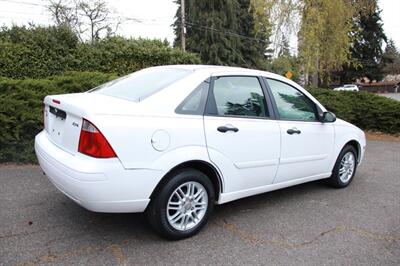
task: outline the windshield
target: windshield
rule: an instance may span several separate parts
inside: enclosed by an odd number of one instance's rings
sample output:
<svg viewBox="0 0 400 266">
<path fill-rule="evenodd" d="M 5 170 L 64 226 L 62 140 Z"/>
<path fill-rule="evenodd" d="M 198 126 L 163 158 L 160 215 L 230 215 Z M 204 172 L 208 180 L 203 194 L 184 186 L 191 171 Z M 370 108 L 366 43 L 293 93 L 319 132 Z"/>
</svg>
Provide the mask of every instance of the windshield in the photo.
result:
<svg viewBox="0 0 400 266">
<path fill-rule="evenodd" d="M 149 96 L 188 75 L 192 71 L 188 70 L 169 68 L 151 68 L 149 69 L 145 69 L 104 84 L 90 91 L 92 93 L 98 93 L 114 97 L 121 98 L 133 101 L 140 101 Z"/>
</svg>

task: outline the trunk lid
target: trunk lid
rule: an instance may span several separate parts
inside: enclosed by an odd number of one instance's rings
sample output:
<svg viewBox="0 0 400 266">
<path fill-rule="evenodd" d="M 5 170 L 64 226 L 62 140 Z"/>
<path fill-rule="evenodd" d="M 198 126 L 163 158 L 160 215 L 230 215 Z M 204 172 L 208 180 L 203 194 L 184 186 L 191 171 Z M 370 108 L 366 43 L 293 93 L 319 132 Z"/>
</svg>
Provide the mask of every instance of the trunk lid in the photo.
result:
<svg viewBox="0 0 400 266">
<path fill-rule="evenodd" d="M 78 152 L 79 139 L 82 125 L 82 119 L 85 118 L 90 120 L 90 116 L 96 114 L 119 115 L 130 115 L 134 113 L 136 109 L 137 103 L 99 94 L 89 93 L 75 93 L 77 94 L 54 95 L 45 97 L 44 102 L 44 126 L 50 140 L 65 151 L 74 154 Z"/>
</svg>

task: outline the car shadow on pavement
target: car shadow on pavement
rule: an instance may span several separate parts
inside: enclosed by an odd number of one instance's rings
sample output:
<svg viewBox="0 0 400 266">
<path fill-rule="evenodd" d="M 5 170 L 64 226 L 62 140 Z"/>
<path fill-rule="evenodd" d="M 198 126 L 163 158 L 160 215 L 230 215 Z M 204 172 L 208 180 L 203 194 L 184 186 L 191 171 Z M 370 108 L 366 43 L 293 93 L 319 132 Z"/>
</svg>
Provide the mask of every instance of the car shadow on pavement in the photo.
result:
<svg viewBox="0 0 400 266">
<path fill-rule="evenodd" d="M 325 180 L 318 180 L 316 181 L 310 182 L 294 186 L 260 194 L 244 198 L 227 203 L 222 205 L 217 205 L 214 212 L 214 216 L 218 216 L 221 215 L 227 218 L 231 215 L 235 215 L 238 213 L 247 212 L 247 211 L 260 209 L 265 210 L 265 208 L 274 208 L 274 206 L 281 205 L 294 201 L 298 202 L 302 200 L 306 195 L 325 193 L 323 192 L 335 190 L 327 185 Z"/>
<path fill-rule="evenodd" d="M 163 241 L 153 231 L 147 221 L 144 213 L 98 213 L 89 211 L 78 205 L 65 197 L 61 200 L 61 204 L 56 205 L 59 210 L 53 210 L 63 216 L 63 220 L 66 226 L 72 230 L 78 235 L 94 236 L 101 234 L 106 239 L 120 240 L 125 239 L 148 240 L 158 240 Z M 304 196 L 316 193 L 324 193 L 325 190 L 333 190 L 321 181 L 316 181 L 296 186 L 245 198 L 221 205 L 216 205 L 211 217 L 211 223 L 216 221 L 227 220 L 236 216 L 241 216 L 250 211 L 258 211 L 267 212 L 270 208 L 272 213 L 275 207 L 289 203 L 293 201 L 301 201 Z"/>
</svg>

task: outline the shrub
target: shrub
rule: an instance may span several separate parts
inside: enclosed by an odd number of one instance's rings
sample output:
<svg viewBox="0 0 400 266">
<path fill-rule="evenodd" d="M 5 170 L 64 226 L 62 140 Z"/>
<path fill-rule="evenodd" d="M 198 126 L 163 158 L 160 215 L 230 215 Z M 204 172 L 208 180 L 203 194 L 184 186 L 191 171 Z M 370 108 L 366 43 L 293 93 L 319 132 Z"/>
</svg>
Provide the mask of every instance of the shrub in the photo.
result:
<svg viewBox="0 0 400 266">
<path fill-rule="evenodd" d="M 166 46 L 164 43 L 158 40 L 136 39 L 127 39 L 120 37 L 115 37 L 106 39 L 100 41 L 94 45 L 83 43 L 79 44 L 75 52 L 75 58 L 77 59 L 68 66 L 69 70 L 82 71 L 98 71 L 108 73 L 116 73 L 122 75 L 133 72 L 147 67 L 159 65 L 182 64 L 199 64 L 200 60 L 196 55 Z"/>
<path fill-rule="evenodd" d="M 157 65 L 178 64 L 196 64 L 200 63 L 199 57 L 192 53 L 185 52 L 179 49 L 172 48 L 160 40 L 134 39 L 128 39 L 121 37 L 115 37 L 103 39 L 94 44 L 80 42 L 74 33 L 66 27 L 57 27 L 53 26 L 47 27 L 34 26 L 30 28 L 14 26 L 10 28 L 4 27 L 0 29 L 0 76 L 12 78 L 42 78 L 54 75 L 58 75 L 68 71 L 96 71 L 121 75 L 133 72 L 143 68 Z"/>
<path fill-rule="evenodd" d="M 16 78 L 20 78 L 31 77 L 35 78 L 48 76 L 64 72 L 67 66 L 74 56 L 74 52 L 77 48 L 78 43 L 78 39 L 72 31 L 65 27 L 30 27 L 30 28 L 14 26 L 10 28 L 2 27 L 0 31 L 0 76 Z"/>
<path fill-rule="evenodd" d="M 356 92 L 336 91 L 325 89 L 309 89 L 310 93 L 315 97 L 329 110 L 335 113 L 340 118 L 354 124 L 363 129 L 393 134 L 400 134 L 400 102 L 389 98 L 366 92 Z"/>
<path fill-rule="evenodd" d="M 42 101 L 45 95 L 78 92 L 82 92 L 115 78 L 115 75 L 96 73 L 70 73 L 67 75 L 51 77 L 47 79 L 31 79 L 17 80 L 5 78 L 0 78 L 0 162 L 36 162 L 33 147 L 34 136 L 43 128 L 42 121 L 42 110 L 43 106 Z"/>
<path fill-rule="evenodd" d="M 42 100 L 46 95 L 78 92 L 82 92 L 113 79 L 117 77 L 116 75 L 92 72 L 71 72 L 64 75 L 51 77 L 44 79 L 25 79 L 19 80 L 0 77 L 0 162 L 36 162 L 33 143 L 35 135 L 42 129 Z M 356 93 L 350 92 L 339 92 L 323 89 L 308 89 L 329 110 L 333 111 L 338 117 L 350 122 L 364 129 L 396 134 L 400 133 L 400 102 L 380 96 L 363 92 Z"/>
</svg>

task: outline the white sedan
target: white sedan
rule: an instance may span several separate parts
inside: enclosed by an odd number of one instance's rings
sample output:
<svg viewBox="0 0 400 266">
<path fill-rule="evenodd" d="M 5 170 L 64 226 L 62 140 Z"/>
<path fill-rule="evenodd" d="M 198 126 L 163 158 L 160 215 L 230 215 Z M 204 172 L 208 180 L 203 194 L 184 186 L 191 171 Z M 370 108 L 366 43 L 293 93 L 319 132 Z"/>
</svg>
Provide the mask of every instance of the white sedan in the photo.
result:
<svg viewBox="0 0 400 266">
<path fill-rule="evenodd" d="M 363 131 L 351 124 L 336 118 L 334 114 L 328 111 L 311 95 L 297 84 L 279 75 L 261 71 L 217 66 L 181 65 L 148 68 L 110 82 L 84 93 L 47 96 L 44 100 L 44 119 L 45 129 L 35 137 L 35 149 L 40 166 L 53 184 L 63 193 L 86 209 L 98 212 L 146 212 L 150 223 L 159 234 L 169 239 L 180 239 L 194 235 L 204 226 L 215 204 L 221 204 L 249 196 L 320 179 L 327 179 L 331 185 L 341 188 L 349 185 L 364 155 L 366 142 Z"/>
<path fill-rule="evenodd" d="M 334 91 L 354 91 L 358 92 L 359 90 L 358 86 L 353 84 L 347 84 L 342 87 L 335 88 Z"/>
</svg>

